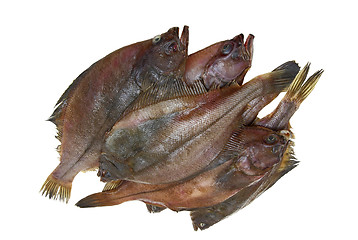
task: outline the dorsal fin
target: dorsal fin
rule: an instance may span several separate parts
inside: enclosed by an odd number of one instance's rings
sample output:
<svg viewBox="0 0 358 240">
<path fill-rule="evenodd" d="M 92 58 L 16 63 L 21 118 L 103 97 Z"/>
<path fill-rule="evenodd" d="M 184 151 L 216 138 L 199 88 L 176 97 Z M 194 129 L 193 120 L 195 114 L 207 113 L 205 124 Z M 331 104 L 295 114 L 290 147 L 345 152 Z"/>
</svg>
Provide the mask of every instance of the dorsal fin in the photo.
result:
<svg viewBox="0 0 358 240">
<path fill-rule="evenodd" d="M 46 120 L 50 121 L 56 125 L 57 130 L 57 134 L 56 138 L 61 142 L 63 130 L 63 115 L 66 110 L 68 99 L 70 99 L 73 93 L 79 84 L 86 74 L 87 74 L 94 64 L 92 64 L 92 65 L 78 76 L 65 91 L 61 96 L 55 105 L 55 109 L 51 116 Z"/>
<path fill-rule="evenodd" d="M 128 112 L 143 108 L 157 103 L 159 102 L 177 98 L 195 96 L 207 93 L 205 86 L 202 81 L 197 81 L 193 84 L 189 86 L 181 79 L 175 78 L 171 79 L 166 79 L 158 81 L 154 83 L 141 93 L 128 109 L 126 111 L 123 115 L 127 114 Z"/>
</svg>

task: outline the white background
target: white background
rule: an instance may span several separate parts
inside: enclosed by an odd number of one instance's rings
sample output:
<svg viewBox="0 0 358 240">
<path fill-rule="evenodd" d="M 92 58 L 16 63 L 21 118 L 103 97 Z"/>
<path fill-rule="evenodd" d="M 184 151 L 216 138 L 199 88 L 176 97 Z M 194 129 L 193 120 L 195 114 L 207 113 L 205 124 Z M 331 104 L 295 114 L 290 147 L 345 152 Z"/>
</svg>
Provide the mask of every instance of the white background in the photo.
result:
<svg viewBox="0 0 358 240">
<path fill-rule="evenodd" d="M 132 1 L 123 2 L 117 1 L 60 1 L 56 4 L 49 1 L 3 1 L 0 5 L 0 60 L 1 158 L 2 168 L 0 176 L 1 191 L 0 203 L 1 235 L 8 239 L 201 239 L 357 239 L 357 171 L 358 167 L 356 114 L 357 102 L 357 44 L 357 8 L 352 1 L 218 1 Z M 312 93 L 302 105 L 291 121 L 296 137 L 296 155 L 301 162 L 299 166 L 280 180 L 277 184 L 247 207 L 205 231 L 193 232 L 188 212 L 175 213 L 167 210 L 159 214 L 148 214 L 142 202 L 131 202 L 112 207 L 81 209 L 73 205 L 80 199 L 103 188 L 95 172 L 79 174 L 74 181 L 71 200 L 66 204 L 41 197 L 39 190 L 43 182 L 58 163 L 58 155 L 56 151 L 55 126 L 46 120 L 50 115 L 57 100 L 72 81 L 91 64 L 114 50 L 132 43 L 148 39 L 175 26 L 182 28 L 184 24 L 190 26 L 190 54 L 220 40 L 230 39 L 240 33 L 256 35 L 253 65 L 246 79 L 270 71 L 287 60 L 295 60 L 302 66 L 308 61 L 312 62 L 311 73 L 322 68 L 326 71 Z"/>
</svg>

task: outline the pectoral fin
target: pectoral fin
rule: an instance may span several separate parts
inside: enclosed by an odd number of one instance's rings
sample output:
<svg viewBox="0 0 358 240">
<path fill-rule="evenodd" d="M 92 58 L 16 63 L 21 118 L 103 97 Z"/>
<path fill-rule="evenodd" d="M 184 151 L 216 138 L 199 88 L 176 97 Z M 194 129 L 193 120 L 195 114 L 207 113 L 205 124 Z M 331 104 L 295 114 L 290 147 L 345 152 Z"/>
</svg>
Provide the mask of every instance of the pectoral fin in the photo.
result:
<svg viewBox="0 0 358 240">
<path fill-rule="evenodd" d="M 158 213 L 166 209 L 166 207 L 157 206 L 149 204 L 146 204 L 147 209 L 149 213 Z"/>
</svg>

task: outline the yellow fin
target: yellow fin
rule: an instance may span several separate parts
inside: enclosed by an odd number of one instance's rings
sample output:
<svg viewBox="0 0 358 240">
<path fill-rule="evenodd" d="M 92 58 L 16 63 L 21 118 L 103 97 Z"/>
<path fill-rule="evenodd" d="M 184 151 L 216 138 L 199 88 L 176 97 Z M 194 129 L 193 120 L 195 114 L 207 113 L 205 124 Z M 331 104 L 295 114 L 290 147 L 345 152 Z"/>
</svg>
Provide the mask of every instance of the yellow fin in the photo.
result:
<svg viewBox="0 0 358 240">
<path fill-rule="evenodd" d="M 103 192 L 112 190 L 117 188 L 121 185 L 123 181 L 121 180 L 116 180 L 108 182 L 107 182 L 104 187 L 102 191 Z"/>
<path fill-rule="evenodd" d="M 51 199 L 59 200 L 68 203 L 71 193 L 71 189 L 72 185 L 73 184 L 69 183 L 64 184 L 60 182 L 51 175 L 46 179 L 46 180 L 40 190 L 45 197 L 49 197 Z"/>
<path fill-rule="evenodd" d="M 303 69 L 297 74 L 294 80 L 287 90 L 286 97 L 292 100 L 296 100 L 299 104 L 303 102 L 312 91 L 317 83 L 323 72 L 323 70 L 320 70 L 316 72 L 310 77 L 306 80 L 310 66 L 310 63 L 307 63 Z"/>
</svg>

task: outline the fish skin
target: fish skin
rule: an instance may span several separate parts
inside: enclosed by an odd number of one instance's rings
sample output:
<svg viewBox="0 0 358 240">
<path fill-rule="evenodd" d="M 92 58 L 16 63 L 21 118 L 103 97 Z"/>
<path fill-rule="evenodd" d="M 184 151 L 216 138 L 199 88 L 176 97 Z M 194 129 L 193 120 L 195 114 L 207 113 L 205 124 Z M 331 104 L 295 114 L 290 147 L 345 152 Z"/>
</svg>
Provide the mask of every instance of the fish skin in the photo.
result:
<svg viewBox="0 0 358 240">
<path fill-rule="evenodd" d="M 162 210 L 165 206 L 175 211 L 186 210 L 201 207 L 209 206 L 215 203 L 219 203 L 229 198 L 242 189 L 263 178 L 270 170 L 274 166 L 279 162 L 288 145 L 288 141 L 285 136 L 277 132 L 261 127 L 242 127 L 237 131 L 233 131 L 231 140 L 220 154 L 230 158 L 228 161 L 217 167 L 204 172 L 190 180 L 178 183 L 154 185 L 125 181 L 117 188 L 109 191 L 100 192 L 89 196 L 79 201 L 76 205 L 82 208 L 87 207 L 107 206 L 116 205 L 127 201 L 136 200 L 140 200 L 148 204 L 152 204 Z M 274 141 L 267 141 L 269 137 L 274 138 Z"/>
<path fill-rule="evenodd" d="M 47 179 L 41 189 L 43 195 L 68 202 L 73 179 L 78 172 L 98 167 L 98 161 L 105 132 L 110 129 L 130 103 L 135 100 L 141 91 L 157 81 L 165 81 L 174 77 L 182 78 L 185 68 L 185 62 L 187 57 L 188 35 L 188 27 L 185 26 L 180 40 L 177 27 L 171 28 L 165 33 L 161 34 L 158 42 L 154 42 L 154 38 L 127 46 L 117 50 L 98 61 L 80 75 L 64 93 L 56 104 L 56 108 L 49 120 L 56 124 L 58 131 L 58 138 L 62 144 L 59 148 L 60 163 Z"/>
<path fill-rule="evenodd" d="M 252 63 L 253 51 L 253 44 L 254 36 L 250 33 L 245 42 L 244 41 L 244 35 L 241 34 L 234 37 L 233 39 L 219 42 L 212 45 L 199 51 L 194 54 L 190 55 L 187 61 L 184 80 L 187 84 L 191 85 L 200 80 L 202 81 L 208 90 L 214 87 L 222 87 L 233 81 L 242 86 L 243 79 L 245 75 L 250 68 Z"/>
<path fill-rule="evenodd" d="M 282 158 L 277 166 L 273 168 L 267 176 L 254 184 L 242 190 L 223 202 L 210 207 L 195 209 L 190 213 L 193 224 L 194 230 L 200 229 L 204 230 L 217 223 L 228 216 L 248 205 L 255 199 L 272 186 L 283 176 L 297 166 L 298 162 L 294 156 L 293 148 L 294 144 L 291 140 Z M 287 135 L 287 138 L 293 138 L 293 134 L 290 130 L 289 120 L 298 109 L 300 105 L 312 91 L 323 72 L 323 70 L 318 71 L 305 81 L 310 66 L 308 63 L 297 75 L 287 92 L 274 111 L 261 119 L 257 119 L 253 126 L 260 126 L 267 127 L 273 130 L 282 132 L 282 133 Z"/>
<path fill-rule="evenodd" d="M 280 92 L 289 85 L 298 71 L 296 63 L 290 62 L 286 70 L 280 70 L 261 75 L 242 86 L 235 85 L 215 90 L 196 96 L 187 96 L 168 101 L 162 105 L 175 106 L 163 114 L 163 107 L 159 106 L 160 111 L 154 110 L 159 107 L 154 105 L 148 106 L 142 111 L 146 114 L 141 116 L 133 112 L 133 117 L 129 114 L 115 124 L 107 136 L 103 154 L 101 154 L 99 175 L 102 181 L 126 180 L 152 184 L 160 184 L 178 181 L 198 173 L 210 163 L 219 153 L 229 139 L 232 131 L 236 128 L 242 112 L 247 104 L 253 99 L 268 94 Z M 142 139 L 139 145 L 133 145 L 138 139 Z M 121 152 L 124 148 L 125 152 Z"/>
</svg>

